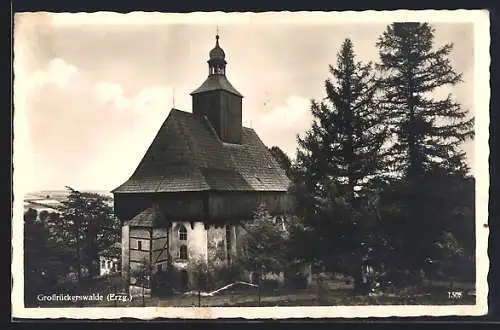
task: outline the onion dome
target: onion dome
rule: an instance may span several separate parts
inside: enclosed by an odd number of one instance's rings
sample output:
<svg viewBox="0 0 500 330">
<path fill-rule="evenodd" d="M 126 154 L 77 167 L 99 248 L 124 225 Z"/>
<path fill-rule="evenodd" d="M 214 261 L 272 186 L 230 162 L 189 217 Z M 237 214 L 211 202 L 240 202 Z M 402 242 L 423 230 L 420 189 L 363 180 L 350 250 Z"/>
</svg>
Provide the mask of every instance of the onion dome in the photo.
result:
<svg viewBox="0 0 500 330">
<path fill-rule="evenodd" d="M 219 45 L 219 35 L 216 35 L 216 43 L 215 47 L 211 50 L 209 54 L 210 60 L 224 60 L 225 58 L 225 54 L 223 50 Z"/>
</svg>

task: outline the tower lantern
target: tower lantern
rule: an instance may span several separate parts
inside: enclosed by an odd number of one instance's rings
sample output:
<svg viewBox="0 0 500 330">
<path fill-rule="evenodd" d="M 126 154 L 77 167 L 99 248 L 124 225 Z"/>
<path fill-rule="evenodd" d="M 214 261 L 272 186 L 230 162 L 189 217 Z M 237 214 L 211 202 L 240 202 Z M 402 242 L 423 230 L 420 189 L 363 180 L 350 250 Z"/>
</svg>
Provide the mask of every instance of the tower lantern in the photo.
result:
<svg viewBox="0 0 500 330">
<path fill-rule="evenodd" d="M 220 47 L 219 42 L 219 35 L 216 35 L 216 44 L 214 48 L 210 51 L 209 56 L 209 60 L 207 61 L 209 65 L 209 75 L 225 75 L 225 68 L 227 63 L 225 60 L 225 54 L 222 48 Z"/>
</svg>

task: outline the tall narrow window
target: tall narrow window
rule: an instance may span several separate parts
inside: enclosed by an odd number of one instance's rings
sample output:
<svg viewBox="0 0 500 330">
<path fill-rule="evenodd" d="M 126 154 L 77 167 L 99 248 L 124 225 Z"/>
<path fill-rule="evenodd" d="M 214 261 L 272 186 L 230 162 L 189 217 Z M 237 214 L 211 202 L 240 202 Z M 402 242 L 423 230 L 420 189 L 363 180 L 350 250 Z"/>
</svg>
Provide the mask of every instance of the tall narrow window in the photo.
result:
<svg viewBox="0 0 500 330">
<path fill-rule="evenodd" d="M 142 250 L 142 241 L 137 241 L 137 246 L 138 250 Z"/>
<path fill-rule="evenodd" d="M 226 227 L 226 244 L 227 254 L 227 258 L 229 265 L 231 262 L 231 228 L 228 224 Z"/>
<path fill-rule="evenodd" d="M 187 230 L 185 226 L 181 225 L 179 229 L 179 240 L 187 240 Z"/>
<path fill-rule="evenodd" d="M 180 245 L 179 255 L 179 259 L 183 260 L 187 260 L 188 258 L 187 247 L 186 245 L 182 245 L 181 247 Z"/>
</svg>

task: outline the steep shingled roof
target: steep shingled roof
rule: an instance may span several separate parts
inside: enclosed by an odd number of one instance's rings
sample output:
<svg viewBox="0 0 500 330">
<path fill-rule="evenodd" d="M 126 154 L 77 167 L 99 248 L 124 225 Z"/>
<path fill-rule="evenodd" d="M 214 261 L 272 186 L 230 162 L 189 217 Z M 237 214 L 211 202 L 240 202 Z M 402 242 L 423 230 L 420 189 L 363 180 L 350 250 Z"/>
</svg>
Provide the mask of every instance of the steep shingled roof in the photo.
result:
<svg viewBox="0 0 500 330">
<path fill-rule="evenodd" d="M 113 193 L 175 192 L 214 190 L 219 191 L 286 191 L 289 184 L 289 179 L 253 129 L 242 127 L 242 143 L 238 145 L 228 144 L 221 141 L 211 127 L 207 119 L 185 112 L 173 108 L 137 168 L 128 181 L 115 189 Z"/>
<path fill-rule="evenodd" d="M 151 207 L 144 210 L 132 218 L 127 224 L 132 227 L 156 227 L 161 224 L 166 223 L 165 218 L 162 212 L 158 208 L 154 207 Z"/>
</svg>

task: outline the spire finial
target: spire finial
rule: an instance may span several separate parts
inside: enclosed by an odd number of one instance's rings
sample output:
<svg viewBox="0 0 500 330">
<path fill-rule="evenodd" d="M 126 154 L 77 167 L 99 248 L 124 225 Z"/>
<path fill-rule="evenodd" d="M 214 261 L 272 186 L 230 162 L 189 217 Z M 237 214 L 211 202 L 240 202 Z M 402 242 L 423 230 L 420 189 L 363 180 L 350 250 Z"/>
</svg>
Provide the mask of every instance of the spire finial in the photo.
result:
<svg viewBox="0 0 500 330">
<path fill-rule="evenodd" d="M 219 43 L 219 36 L 220 38 L 219 33 L 219 25 L 217 25 L 216 28 L 216 44 L 218 47 Z"/>
</svg>

